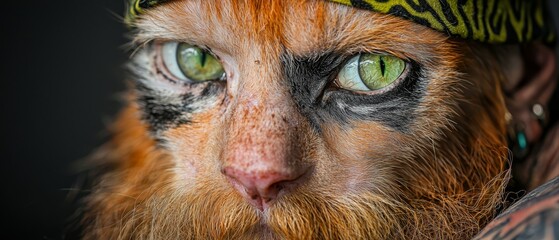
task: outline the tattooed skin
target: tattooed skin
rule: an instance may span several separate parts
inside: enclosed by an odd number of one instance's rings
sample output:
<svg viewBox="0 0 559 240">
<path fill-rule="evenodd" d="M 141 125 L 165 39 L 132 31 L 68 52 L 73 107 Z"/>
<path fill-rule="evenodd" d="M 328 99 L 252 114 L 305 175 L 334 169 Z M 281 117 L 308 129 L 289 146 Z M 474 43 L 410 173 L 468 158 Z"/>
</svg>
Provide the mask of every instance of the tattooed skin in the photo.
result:
<svg viewBox="0 0 559 240">
<path fill-rule="evenodd" d="M 520 240 L 529 239 L 559 239 L 559 177 L 558 177 L 532 191 L 497 217 L 479 234 L 473 239 L 500 239 L 504 240 L 509 239 L 516 239 Z"/>
</svg>

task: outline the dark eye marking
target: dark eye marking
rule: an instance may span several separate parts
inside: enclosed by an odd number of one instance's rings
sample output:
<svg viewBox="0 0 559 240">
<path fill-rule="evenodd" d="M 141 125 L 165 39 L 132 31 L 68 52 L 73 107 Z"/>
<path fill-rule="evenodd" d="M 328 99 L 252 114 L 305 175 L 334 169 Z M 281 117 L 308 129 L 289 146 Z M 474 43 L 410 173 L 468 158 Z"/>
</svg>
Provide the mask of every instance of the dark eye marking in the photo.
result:
<svg viewBox="0 0 559 240">
<path fill-rule="evenodd" d="M 394 130 L 401 132 L 407 132 L 414 119 L 420 102 L 425 93 L 427 83 L 423 79 L 420 65 L 414 61 L 410 63 L 411 67 L 409 75 L 400 84 L 390 91 L 377 95 L 365 95 L 331 87 L 331 83 L 334 79 L 340 67 L 345 60 L 345 56 L 334 53 L 324 53 L 317 57 L 294 56 L 289 54 L 282 55 L 282 64 L 284 75 L 290 85 L 290 92 L 301 113 L 307 117 L 316 130 L 320 132 L 320 125 L 325 122 L 332 121 L 346 124 L 353 120 L 370 121 L 378 122 Z"/>
<path fill-rule="evenodd" d="M 138 91 L 137 101 L 141 109 L 142 114 L 142 118 L 148 125 L 151 133 L 157 138 L 159 138 L 160 133 L 169 129 L 177 127 L 184 124 L 188 124 L 192 123 L 192 116 L 198 112 L 215 105 L 214 104 L 217 100 L 217 96 L 224 90 L 219 84 L 211 83 L 203 83 L 197 84 L 197 89 L 194 91 L 187 92 L 177 96 L 167 96 L 157 91 L 151 89 L 141 82 L 136 82 L 136 88 Z"/>
<path fill-rule="evenodd" d="M 192 123 L 192 116 L 198 112 L 213 106 L 218 100 L 218 96 L 224 91 L 223 82 L 210 81 L 199 83 L 189 84 L 181 82 L 179 83 L 171 81 L 156 67 L 157 55 L 149 54 L 152 49 L 145 49 L 146 52 L 131 61 L 128 65 L 129 74 L 135 85 L 136 93 L 136 100 L 140 109 L 142 119 L 148 126 L 151 134 L 158 140 L 163 141 L 161 133 L 171 128 L 174 128 L 184 124 L 188 124 Z"/>
<path fill-rule="evenodd" d="M 191 104 L 196 101 L 196 97 L 189 93 L 186 93 L 177 97 L 178 101 L 172 101 L 180 103 L 171 103 L 167 100 L 159 93 L 151 89 L 141 82 L 137 82 L 136 87 L 139 93 L 137 100 L 142 111 L 142 119 L 147 122 L 151 131 L 155 133 L 176 126 L 190 123 L 190 118 L 189 113 L 192 113 L 196 109 Z"/>
</svg>

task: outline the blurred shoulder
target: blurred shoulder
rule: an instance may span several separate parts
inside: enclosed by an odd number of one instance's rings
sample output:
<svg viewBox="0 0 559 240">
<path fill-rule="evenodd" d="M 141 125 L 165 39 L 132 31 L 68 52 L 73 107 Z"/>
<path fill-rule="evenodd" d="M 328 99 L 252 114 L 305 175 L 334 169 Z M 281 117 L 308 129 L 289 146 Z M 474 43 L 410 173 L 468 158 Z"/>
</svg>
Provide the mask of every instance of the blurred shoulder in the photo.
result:
<svg viewBox="0 0 559 240">
<path fill-rule="evenodd" d="M 474 239 L 559 239 L 559 177 L 557 177 L 530 192 L 520 200 L 514 204 L 498 216 L 483 229 Z"/>
</svg>

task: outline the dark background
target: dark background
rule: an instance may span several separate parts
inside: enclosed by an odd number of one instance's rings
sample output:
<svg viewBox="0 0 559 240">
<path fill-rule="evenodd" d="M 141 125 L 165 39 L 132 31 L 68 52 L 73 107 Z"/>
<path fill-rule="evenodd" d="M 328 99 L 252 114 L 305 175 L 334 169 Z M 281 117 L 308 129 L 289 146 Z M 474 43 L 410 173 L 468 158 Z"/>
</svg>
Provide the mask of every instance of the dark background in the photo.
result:
<svg viewBox="0 0 559 240">
<path fill-rule="evenodd" d="M 0 16 L 2 29 L 0 37 L 1 41 L 0 116 L 1 151 L 0 156 L 1 216 L 4 223 L 0 229 L 0 239 L 76 239 L 73 235 L 65 236 L 66 222 L 76 221 L 71 216 L 76 201 L 69 194 L 69 190 L 75 187 L 78 176 L 71 165 L 87 156 L 108 137 L 106 127 L 122 105 L 118 95 L 124 89 L 122 63 L 128 57 L 123 47 L 127 40 L 124 36 L 126 31 L 120 17 L 124 11 L 124 0 L 65 0 L 43 1 L 16 0 L 4 2 Z"/>
<path fill-rule="evenodd" d="M 0 229 L 0 239 L 74 239 L 75 235 L 65 235 L 68 223 L 74 221 L 72 214 L 75 209 L 75 200 L 69 194 L 70 190 L 76 188 L 77 175 L 71 164 L 87 156 L 107 139 L 106 127 L 121 106 L 119 94 L 124 89 L 122 63 L 128 57 L 123 47 L 127 40 L 124 36 L 126 31 L 119 17 L 124 11 L 124 0 L 87 0 L 29 1 L 5 1 L 0 16 L 1 31 L 0 126 L 0 170 L 1 216 L 4 223 Z M 553 10 L 559 13 L 559 1 L 551 1 Z"/>
</svg>

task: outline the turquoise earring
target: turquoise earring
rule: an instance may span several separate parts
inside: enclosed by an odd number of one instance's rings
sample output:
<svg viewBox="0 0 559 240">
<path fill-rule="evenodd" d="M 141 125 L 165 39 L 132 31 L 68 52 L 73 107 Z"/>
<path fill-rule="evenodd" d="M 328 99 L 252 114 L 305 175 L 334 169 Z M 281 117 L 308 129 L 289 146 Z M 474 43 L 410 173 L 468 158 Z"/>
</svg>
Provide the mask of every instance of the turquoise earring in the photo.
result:
<svg viewBox="0 0 559 240">
<path fill-rule="evenodd" d="M 528 156 L 529 151 L 529 147 L 528 140 L 526 134 L 524 125 L 522 123 L 514 121 L 511 114 L 507 112 L 505 117 L 507 121 L 508 125 L 508 142 L 509 148 L 512 152 L 515 162 L 522 162 L 526 156 Z"/>
</svg>

